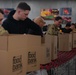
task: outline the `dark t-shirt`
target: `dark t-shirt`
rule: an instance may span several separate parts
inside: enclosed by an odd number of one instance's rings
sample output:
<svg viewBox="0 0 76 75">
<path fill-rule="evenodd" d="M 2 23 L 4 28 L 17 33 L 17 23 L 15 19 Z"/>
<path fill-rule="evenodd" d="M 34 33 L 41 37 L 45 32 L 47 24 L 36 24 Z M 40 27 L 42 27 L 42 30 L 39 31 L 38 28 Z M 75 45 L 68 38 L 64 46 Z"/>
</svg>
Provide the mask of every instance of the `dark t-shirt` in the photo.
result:
<svg viewBox="0 0 76 75">
<path fill-rule="evenodd" d="M 63 33 L 69 33 L 73 30 L 71 29 L 67 29 L 63 28 L 61 29 Z"/>
</svg>

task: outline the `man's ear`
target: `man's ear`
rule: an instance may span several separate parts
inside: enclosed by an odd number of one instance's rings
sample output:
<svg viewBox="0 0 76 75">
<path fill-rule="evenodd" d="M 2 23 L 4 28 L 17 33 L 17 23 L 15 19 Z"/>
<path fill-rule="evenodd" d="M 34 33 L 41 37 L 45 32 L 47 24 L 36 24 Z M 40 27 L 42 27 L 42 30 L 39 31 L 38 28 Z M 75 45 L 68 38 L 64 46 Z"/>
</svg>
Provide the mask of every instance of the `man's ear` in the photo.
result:
<svg viewBox="0 0 76 75">
<path fill-rule="evenodd" d="M 21 12 L 20 9 L 17 9 L 17 13 L 19 14 Z"/>
<path fill-rule="evenodd" d="M 18 14 L 20 14 L 20 10 L 18 10 Z"/>
</svg>

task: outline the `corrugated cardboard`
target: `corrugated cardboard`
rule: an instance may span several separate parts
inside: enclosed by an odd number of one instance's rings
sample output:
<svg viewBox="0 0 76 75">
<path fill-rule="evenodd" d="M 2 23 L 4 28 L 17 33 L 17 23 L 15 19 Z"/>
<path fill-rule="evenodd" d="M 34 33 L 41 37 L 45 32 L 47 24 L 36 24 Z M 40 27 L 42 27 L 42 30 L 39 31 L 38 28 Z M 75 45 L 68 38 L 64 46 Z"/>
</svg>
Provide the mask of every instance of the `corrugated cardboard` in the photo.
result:
<svg viewBox="0 0 76 75">
<path fill-rule="evenodd" d="M 52 39 L 51 44 L 51 60 L 53 60 L 57 59 L 57 36 L 55 35 L 51 35 L 51 41 Z"/>
<path fill-rule="evenodd" d="M 41 52 L 40 56 L 41 54 L 41 59 L 40 57 L 41 61 L 40 64 L 46 64 L 51 62 L 51 52 L 50 47 L 46 47 L 45 43 L 44 45 L 43 43 L 41 46 Z"/>
<path fill-rule="evenodd" d="M 51 52 L 50 50 L 51 54 L 51 60 L 53 60 L 57 58 L 57 36 L 55 35 L 46 35 L 46 39 L 45 42 L 48 47 L 49 45 Z M 47 40 L 48 40 L 48 41 L 47 42 Z"/>
<path fill-rule="evenodd" d="M 42 46 L 41 53 L 42 57 L 41 55 L 42 60 L 41 58 L 41 64 L 46 64 L 51 62 L 51 60 L 53 60 L 57 58 L 57 36 L 53 35 L 45 35 L 45 43 L 42 43 L 41 46 Z"/>
<path fill-rule="evenodd" d="M 76 48 L 76 32 L 73 32 L 72 35 L 72 44 L 73 48 Z"/>
<path fill-rule="evenodd" d="M 26 75 L 26 72 L 33 71 L 40 69 L 40 59 L 39 55 L 40 57 L 39 53 L 41 49 L 40 50 L 41 46 L 41 38 L 40 36 L 28 35 L 10 35 L 8 36 L 0 36 L 0 75 Z"/>
<path fill-rule="evenodd" d="M 14 35 L 16 36 L 12 35 L 14 36 L 0 36 L 0 75 L 25 75 L 26 73 L 26 65 L 27 61 L 26 63 L 27 57 L 27 52 L 25 50 L 25 40 L 26 40 L 24 36 L 22 35 Z"/>
<path fill-rule="evenodd" d="M 46 64 L 51 62 L 51 46 L 50 48 L 51 44 L 50 41 L 51 43 L 50 36 L 48 35 L 46 36 L 45 34 L 44 38 L 41 39 L 41 55 L 40 53 L 41 57 L 41 63 L 39 64 Z"/>
<path fill-rule="evenodd" d="M 40 68 L 40 60 L 41 56 L 40 58 L 41 45 L 41 37 L 39 36 L 29 35 L 25 36 L 27 37 L 26 49 L 28 53 L 27 67 L 27 72 L 39 70 Z"/>
<path fill-rule="evenodd" d="M 58 35 L 59 39 L 59 51 L 71 51 L 72 49 L 72 34 L 68 34 L 66 33 L 64 34 L 60 34 Z"/>
</svg>

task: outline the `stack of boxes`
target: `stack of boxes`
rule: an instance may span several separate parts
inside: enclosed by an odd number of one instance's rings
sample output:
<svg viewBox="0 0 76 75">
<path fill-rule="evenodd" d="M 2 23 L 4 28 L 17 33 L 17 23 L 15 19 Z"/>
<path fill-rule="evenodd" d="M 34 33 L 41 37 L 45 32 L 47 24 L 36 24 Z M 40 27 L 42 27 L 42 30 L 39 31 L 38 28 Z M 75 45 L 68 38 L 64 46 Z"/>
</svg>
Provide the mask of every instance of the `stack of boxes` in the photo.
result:
<svg viewBox="0 0 76 75">
<path fill-rule="evenodd" d="M 51 60 L 53 60 L 57 59 L 57 48 L 59 52 L 60 51 L 71 51 L 73 46 L 73 48 L 76 48 L 76 38 L 75 40 L 76 33 L 72 33 L 74 34 L 59 34 L 58 36 L 54 35 L 45 35 L 42 39 L 40 36 L 30 35 L 12 35 L 4 36 L 0 36 L 0 43 L 1 41 L 0 46 L 0 75 L 25 75 L 27 71 L 28 72 L 35 71 L 40 69 L 40 64 L 46 64 L 51 62 Z M 73 41 L 73 45 L 72 43 Z"/>
</svg>

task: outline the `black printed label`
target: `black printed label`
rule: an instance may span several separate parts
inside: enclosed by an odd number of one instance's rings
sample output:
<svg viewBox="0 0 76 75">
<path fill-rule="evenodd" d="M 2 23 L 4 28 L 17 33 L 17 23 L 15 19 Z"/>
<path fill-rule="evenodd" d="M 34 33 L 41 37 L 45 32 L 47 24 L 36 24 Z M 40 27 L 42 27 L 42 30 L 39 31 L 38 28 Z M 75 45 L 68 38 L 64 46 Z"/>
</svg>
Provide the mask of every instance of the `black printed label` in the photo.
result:
<svg viewBox="0 0 76 75">
<path fill-rule="evenodd" d="M 13 72 L 20 70 L 22 70 L 22 55 L 18 55 L 20 56 L 14 56 L 13 59 Z"/>
<path fill-rule="evenodd" d="M 37 60 L 36 59 L 36 52 L 28 52 L 28 64 L 36 64 Z"/>
<path fill-rule="evenodd" d="M 50 57 L 50 48 L 46 48 L 46 57 Z"/>
</svg>

